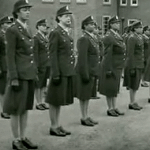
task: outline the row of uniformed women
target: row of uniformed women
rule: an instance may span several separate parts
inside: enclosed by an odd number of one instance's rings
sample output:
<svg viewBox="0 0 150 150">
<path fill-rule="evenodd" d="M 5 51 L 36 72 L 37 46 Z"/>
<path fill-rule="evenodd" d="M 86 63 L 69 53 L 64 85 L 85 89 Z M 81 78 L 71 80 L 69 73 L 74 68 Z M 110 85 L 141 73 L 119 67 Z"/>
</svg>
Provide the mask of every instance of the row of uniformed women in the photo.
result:
<svg viewBox="0 0 150 150">
<path fill-rule="evenodd" d="M 93 35 L 93 31 L 95 26 L 95 22 L 91 16 L 85 18 L 82 22 L 83 36 L 77 40 L 78 58 L 76 68 L 76 72 L 74 67 L 75 59 L 73 45 L 73 40 L 68 33 L 68 27 L 70 27 L 71 21 L 70 10 L 66 6 L 61 8 L 57 12 L 56 19 L 58 26 L 50 33 L 49 42 L 49 47 L 51 59 L 51 74 L 46 100 L 50 107 L 49 112 L 51 123 L 50 134 L 57 136 L 64 136 L 72 134 L 59 125 L 60 110 L 62 105 L 68 105 L 73 103 L 74 93 L 78 99 L 79 97 L 82 117 L 81 120 L 81 124 L 87 126 L 93 126 L 99 123 L 88 116 L 88 110 L 89 100 L 92 95 L 92 89 L 94 85 L 94 81 L 100 73 L 100 82 L 99 89 L 100 93 L 106 95 L 109 109 L 107 110 L 108 115 L 113 116 L 124 115 L 116 107 L 116 99 L 119 89 L 121 71 L 124 65 L 125 59 L 125 45 L 121 37 L 118 32 L 120 25 L 119 21 L 117 17 L 112 17 L 109 21 L 110 29 L 104 39 L 104 44 L 105 48 L 104 53 L 104 57 L 100 67 L 99 65 L 100 57 L 99 47 Z M 34 53 L 33 49 L 34 45 L 32 37 L 29 32 L 26 22 L 28 21 L 30 12 L 31 5 L 25 0 L 20 0 L 15 3 L 14 7 L 13 14 L 17 21 L 6 31 L 7 49 L 7 56 L 9 82 L 7 87 L 4 105 L 4 112 L 5 112 L 11 115 L 11 122 L 12 132 L 14 136 L 13 147 L 15 149 L 23 150 L 28 148 L 31 149 L 37 149 L 37 146 L 26 138 L 25 133 L 28 115 L 26 111 L 32 109 L 34 96 L 34 81 L 37 75 L 37 65 L 34 60 Z M 132 76 L 133 70 L 129 69 L 128 75 L 130 79 L 140 81 Z M 132 85 L 130 81 L 127 86 L 132 90 Z M 134 26 L 135 32 L 136 32 L 138 26 Z M 135 44 L 139 44 L 139 42 L 135 42 Z M 76 87 L 75 84 L 75 79 L 76 81 Z M 139 82 L 134 83 L 138 84 Z"/>
</svg>

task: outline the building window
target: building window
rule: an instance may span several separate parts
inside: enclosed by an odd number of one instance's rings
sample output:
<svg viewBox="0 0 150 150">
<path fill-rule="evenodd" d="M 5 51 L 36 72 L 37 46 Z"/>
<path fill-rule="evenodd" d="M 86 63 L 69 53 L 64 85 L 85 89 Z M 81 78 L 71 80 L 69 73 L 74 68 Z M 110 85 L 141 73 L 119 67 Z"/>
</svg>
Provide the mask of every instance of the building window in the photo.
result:
<svg viewBox="0 0 150 150">
<path fill-rule="evenodd" d="M 130 5 L 133 6 L 138 6 L 138 0 L 130 0 Z"/>
<path fill-rule="evenodd" d="M 103 0 L 103 4 L 106 5 L 111 5 L 111 0 Z"/>
<path fill-rule="evenodd" d="M 42 0 L 43 3 L 53 3 L 55 1 L 53 0 Z"/>
<path fill-rule="evenodd" d="M 120 6 L 127 6 L 127 0 L 120 0 Z"/>
<path fill-rule="evenodd" d="M 72 1 L 70 0 L 60 0 L 60 3 L 70 3 Z"/>
<path fill-rule="evenodd" d="M 76 3 L 80 3 L 83 4 L 87 2 L 87 0 L 76 0 Z"/>
<path fill-rule="evenodd" d="M 102 31 L 103 35 L 107 32 L 108 28 L 108 20 L 112 17 L 110 16 L 103 16 L 102 19 Z"/>
<path fill-rule="evenodd" d="M 135 22 L 135 21 L 139 21 L 136 19 L 128 19 L 128 26 Z"/>
</svg>

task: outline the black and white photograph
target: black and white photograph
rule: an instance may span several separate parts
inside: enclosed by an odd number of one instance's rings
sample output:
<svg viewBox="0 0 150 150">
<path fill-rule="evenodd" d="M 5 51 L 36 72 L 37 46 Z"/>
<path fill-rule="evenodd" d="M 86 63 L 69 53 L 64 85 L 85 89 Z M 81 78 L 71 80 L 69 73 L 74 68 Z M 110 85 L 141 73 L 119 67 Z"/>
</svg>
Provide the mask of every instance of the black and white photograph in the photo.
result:
<svg viewBox="0 0 150 150">
<path fill-rule="evenodd" d="M 150 0 L 0 0 L 0 150 L 29 150 L 33 149 L 42 150 L 150 150 L 150 47 Z"/>
</svg>

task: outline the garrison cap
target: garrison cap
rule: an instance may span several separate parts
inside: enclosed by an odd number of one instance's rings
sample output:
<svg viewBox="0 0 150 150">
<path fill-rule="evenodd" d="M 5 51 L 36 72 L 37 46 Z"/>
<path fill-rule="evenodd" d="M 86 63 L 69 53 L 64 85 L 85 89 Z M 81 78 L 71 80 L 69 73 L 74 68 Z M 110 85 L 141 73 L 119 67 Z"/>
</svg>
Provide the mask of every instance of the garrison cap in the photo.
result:
<svg viewBox="0 0 150 150">
<path fill-rule="evenodd" d="M 63 6 L 65 7 L 61 7 L 57 12 L 56 16 L 64 15 L 65 14 L 73 14 L 71 13 L 73 12 L 69 11 L 69 7 L 67 6 Z"/>
<path fill-rule="evenodd" d="M 4 23 L 12 23 L 13 21 L 12 17 L 7 16 L 3 16 L 5 17 L 0 18 L 0 25 Z"/>
<path fill-rule="evenodd" d="M 136 21 L 131 24 L 132 28 L 135 28 L 142 27 L 142 22 L 140 21 Z"/>
<path fill-rule="evenodd" d="M 49 29 L 49 26 L 47 24 L 47 20 L 45 19 L 42 19 L 38 20 L 36 24 L 36 28 L 39 26 L 44 25 L 48 27 Z"/>
<path fill-rule="evenodd" d="M 147 31 L 145 30 L 150 30 L 149 26 L 147 25 L 143 27 L 143 32 Z"/>
<path fill-rule="evenodd" d="M 27 7 L 32 7 L 32 5 L 30 5 L 28 0 L 18 0 L 14 5 L 13 13 L 16 13 L 19 9 Z"/>
<path fill-rule="evenodd" d="M 96 24 L 95 20 L 94 22 L 94 17 L 93 16 L 89 16 L 87 17 L 82 21 L 81 28 L 84 29 L 84 25 L 92 23 L 94 23 L 95 26 Z"/>
<path fill-rule="evenodd" d="M 110 24 L 117 23 L 115 22 L 120 22 L 120 21 L 118 17 L 119 16 L 114 16 L 110 18 L 108 22 Z"/>
</svg>

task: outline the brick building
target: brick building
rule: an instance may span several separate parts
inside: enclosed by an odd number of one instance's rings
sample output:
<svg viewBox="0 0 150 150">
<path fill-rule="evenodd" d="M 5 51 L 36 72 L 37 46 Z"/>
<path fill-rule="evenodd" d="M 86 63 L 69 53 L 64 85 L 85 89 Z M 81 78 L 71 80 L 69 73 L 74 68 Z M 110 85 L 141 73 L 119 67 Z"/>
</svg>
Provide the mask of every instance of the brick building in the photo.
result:
<svg viewBox="0 0 150 150">
<path fill-rule="evenodd" d="M 75 39 L 81 35 L 81 30 L 80 28 L 82 19 L 89 15 L 93 15 L 97 21 L 100 26 L 101 24 L 103 31 L 103 33 L 105 33 L 107 29 L 107 22 L 110 17 L 114 15 L 118 15 L 121 19 L 122 25 L 122 29 L 128 24 L 129 24 L 136 19 L 140 19 L 142 20 L 144 25 L 150 24 L 149 15 L 150 10 L 149 7 L 150 1 L 148 0 L 29 0 L 32 5 L 34 6 L 31 11 L 31 13 L 30 22 L 33 33 L 35 33 L 35 24 L 38 19 L 43 18 L 47 18 L 48 21 L 52 30 L 56 25 L 55 18 L 55 16 L 57 9 L 61 7 L 61 6 L 68 5 L 74 15 L 73 16 L 73 28 L 75 29 L 73 35 Z M 11 15 L 13 4 L 18 0 L 0 0 L 1 1 L 0 12 L 0 17 L 6 15 Z"/>
</svg>

